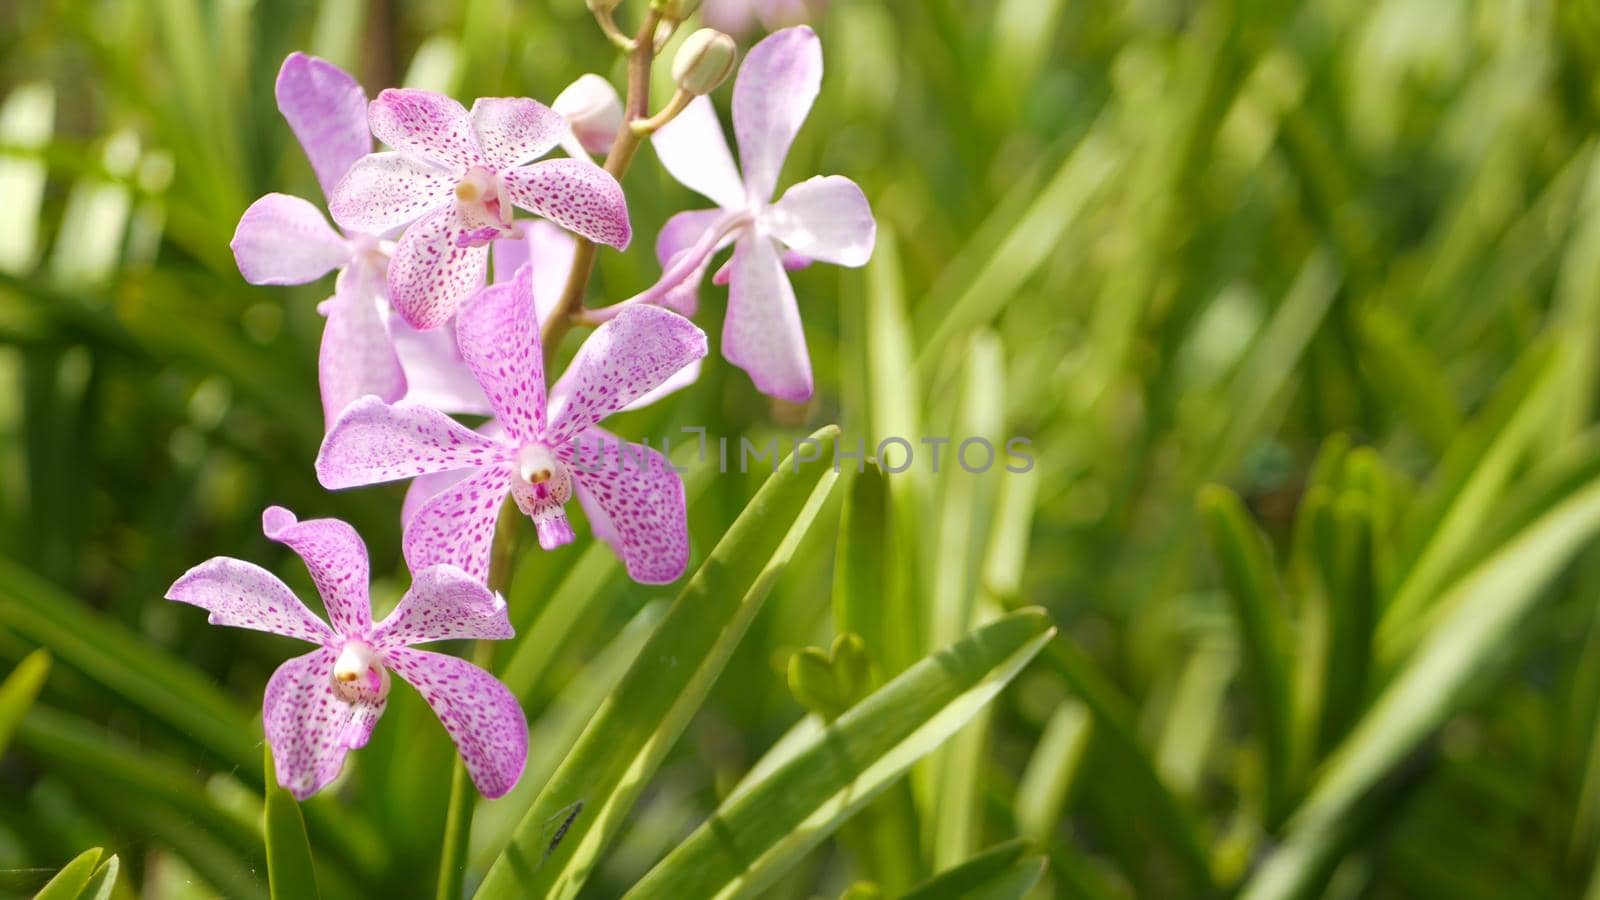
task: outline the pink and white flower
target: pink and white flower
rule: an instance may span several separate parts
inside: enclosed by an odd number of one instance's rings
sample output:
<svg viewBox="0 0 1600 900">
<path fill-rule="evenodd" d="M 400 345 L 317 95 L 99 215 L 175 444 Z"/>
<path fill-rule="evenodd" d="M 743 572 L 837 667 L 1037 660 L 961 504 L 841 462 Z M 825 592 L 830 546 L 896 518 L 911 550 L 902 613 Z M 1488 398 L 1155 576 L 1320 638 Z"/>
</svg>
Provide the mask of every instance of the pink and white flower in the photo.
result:
<svg viewBox="0 0 1600 900">
<path fill-rule="evenodd" d="M 394 150 L 371 154 L 358 161 L 331 192 L 330 211 L 341 227 L 377 234 L 405 225 L 387 272 L 390 298 L 400 316 L 415 328 L 427 330 L 445 325 L 462 301 L 483 284 L 491 243 L 512 233 L 513 207 L 530 211 L 592 240 L 622 249 L 629 243 L 631 233 L 623 191 L 612 176 L 586 159 L 559 158 L 531 164 L 571 134 L 564 119 L 546 106 L 525 98 L 479 98 L 470 113 L 453 99 L 427 91 L 390 88 L 368 106 L 371 133 Z"/>
<path fill-rule="evenodd" d="M 391 615 L 373 624 L 368 593 L 369 561 L 365 545 L 349 525 L 335 518 L 300 521 L 284 507 L 270 507 L 262 516 L 266 537 L 286 545 L 302 558 L 324 603 L 331 625 L 314 615 L 279 578 L 254 563 L 218 556 L 189 570 L 168 590 L 167 598 L 209 610 L 210 623 L 269 632 L 313 643 L 318 649 L 281 664 L 267 684 L 263 705 L 263 721 L 279 783 L 302 801 L 337 778 L 348 750 L 364 747 L 385 708 L 392 671 L 418 690 L 453 739 L 478 790 L 490 799 L 506 794 L 521 777 L 528 751 L 528 728 L 516 697 L 488 672 L 457 657 L 412 648 L 414 644 L 455 639 L 505 639 L 514 636 L 504 601 L 458 567 L 440 564 L 417 570 L 412 584 Z"/>
<path fill-rule="evenodd" d="M 817 176 L 792 186 L 775 202 L 769 202 L 791 144 L 818 94 L 823 69 L 820 42 L 808 26 L 780 30 L 753 46 L 742 65 L 734 87 L 732 114 L 743 175 L 736 167 L 709 99 L 701 96 L 653 136 L 653 143 L 663 164 L 678 181 L 714 201 L 719 208 L 682 212 L 666 222 L 656 250 L 667 270 L 660 283 L 673 286 L 654 299 L 683 309 L 687 305 L 712 253 L 731 242 L 735 248 L 727 268 L 730 291 L 722 342 L 723 355 L 750 375 L 760 391 L 796 403 L 809 399 L 813 391 L 813 378 L 797 303 L 786 271 L 814 259 L 852 267 L 866 264 L 875 243 L 875 220 L 862 190 L 843 176 Z"/>
<path fill-rule="evenodd" d="M 388 252 L 377 236 L 359 231 L 336 232 L 311 201 L 275 192 L 258 199 L 244 212 L 231 244 L 241 274 L 253 285 L 308 284 L 337 269 L 335 295 L 319 307 L 327 317 L 319 359 L 319 379 L 325 417 L 330 423 L 348 402 L 367 393 L 397 401 L 406 393 L 407 375 L 389 339 L 383 287 Z M 365 93 L 353 77 L 326 61 L 294 52 L 283 62 L 275 87 L 278 106 L 299 141 L 326 196 L 350 167 L 372 149 L 367 129 Z"/>
<path fill-rule="evenodd" d="M 683 317 L 655 306 L 630 307 L 592 332 L 547 400 L 531 266 L 523 266 L 512 283 L 483 288 L 461 308 L 456 326 L 462 354 L 494 409 L 497 426 L 474 432 L 428 406 L 365 398 L 349 407 L 326 436 L 315 465 L 320 482 L 332 490 L 452 472 L 456 478 L 428 478 L 427 500 L 411 503 L 405 519 L 404 554 L 413 569 L 441 563 L 456 565 L 480 579 L 486 578 L 498 513 L 508 493 L 534 523 L 541 546 L 550 550 L 574 540 L 564 506 L 577 492 L 596 534 L 612 543 L 635 581 L 666 584 L 681 576 L 689 559 L 684 490 L 678 474 L 660 451 L 623 441 L 597 427 L 601 420 L 650 394 L 706 352 L 705 334 Z"/>
</svg>

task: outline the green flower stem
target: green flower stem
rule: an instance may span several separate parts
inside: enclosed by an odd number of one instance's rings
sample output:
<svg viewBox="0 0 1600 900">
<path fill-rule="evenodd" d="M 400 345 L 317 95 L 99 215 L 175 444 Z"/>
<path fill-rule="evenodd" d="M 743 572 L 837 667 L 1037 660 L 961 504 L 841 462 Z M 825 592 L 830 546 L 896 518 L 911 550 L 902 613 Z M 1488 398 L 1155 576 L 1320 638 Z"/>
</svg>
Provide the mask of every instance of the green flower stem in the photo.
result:
<svg viewBox="0 0 1600 900">
<path fill-rule="evenodd" d="M 436 896 L 436 900 L 462 900 L 472 819 L 477 793 L 461 757 L 457 755 L 453 768 Z M 502 505 L 496 525 L 487 585 L 491 591 L 502 594 L 508 590 L 520 539 L 522 516 L 514 500 L 508 496 Z M 482 640 L 475 641 L 471 658 L 476 665 L 488 669 L 492 663 L 494 643 Z"/>
<path fill-rule="evenodd" d="M 650 76 L 656 50 L 654 37 L 661 19 L 660 13 L 652 8 L 646 16 L 628 54 L 628 78 L 624 122 L 608 154 L 604 167 L 619 182 L 631 164 L 642 140 L 631 126 L 636 121 L 648 119 Z M 578 236 L 573 264 L 555 310 L 543 324 L 541 339 L 544 359 L 548 361 L 562 340 L 575 323 L 574 315 L 581 311 L 587 286 L 593 270 L 596 248 L 594 242 Z"/>
</svg>

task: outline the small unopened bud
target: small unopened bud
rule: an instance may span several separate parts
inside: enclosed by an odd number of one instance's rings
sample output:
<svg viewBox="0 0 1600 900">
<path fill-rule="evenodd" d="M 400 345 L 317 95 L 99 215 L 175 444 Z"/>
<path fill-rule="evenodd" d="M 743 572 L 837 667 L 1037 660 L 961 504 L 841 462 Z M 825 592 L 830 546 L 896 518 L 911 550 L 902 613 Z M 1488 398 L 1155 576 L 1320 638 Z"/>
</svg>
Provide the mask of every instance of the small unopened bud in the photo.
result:
<svg viewBox="0 0 1600 900">
<path fill-rule="evenodd" d="M 612 11 L 620 4 L 621 0 L 587 0 L 587 7 L 594 13 L 608 13 Z"/>
<path fill-rule="evenodd" d="M 693 14 L 701 5 L 701 0 L 652 0 L 651 6 L 667 21 L 676 22 L 683 21 Z"/>
<path fill-rule="evenodd" d="M 620 96 L 612 84 L 601 76 L 590 73 L 583 75 L 559 94 L 552 103 L 552 109 L 569 123 L 573 133 L 585 150 L 594 154 L 602 154 L 608 151 L 623 123 L 624 115 Z"/>
<path fill-rule="evenodd" d="M 690 35 L 678 50 L 673 62 L 672 73 L 677 86 L 688 94 L 697 95 L 708 94 L 721 84 L 733 70 L 737 57 L 736 45 L 731 37 L 713 29 L 703 28 Z"/>
</svg>

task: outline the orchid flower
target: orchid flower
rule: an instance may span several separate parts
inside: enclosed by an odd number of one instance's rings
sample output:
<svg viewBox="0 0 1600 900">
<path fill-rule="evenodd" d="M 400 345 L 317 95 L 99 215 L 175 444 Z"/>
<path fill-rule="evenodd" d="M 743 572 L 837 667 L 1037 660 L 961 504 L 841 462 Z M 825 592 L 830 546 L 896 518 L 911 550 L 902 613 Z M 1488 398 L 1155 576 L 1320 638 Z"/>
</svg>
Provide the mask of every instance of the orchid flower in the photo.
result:
<svg viewBox="0 0 1600 900">
<path fill-rule="evenodd" d="M 404 555 L 413 569 L 441 563 L 455 564 L 479 579 L 487 577 L 491 545 L 500 508 L 508 493 L 533 521 L 541 546 L 550 550 L 574 540 L 564 507 L 575 491 L 586 495 L 592 529 L 616 547 L 631 577 L 647 584 L 677 580 L 688 564 L 688 546 L 683 487 L 678 474 L 659 451 L 623 441 L 596 427 L 601 420 L 651 392 L 706 351 L 705 334 L 683 317 L 655 306 L 632 306 L 595 330 L 581 347 L 547 403 L 531 266 L 523 266 L 512 283 L 487 286 L 462 307 L 456 324 L 461 351 L 493 407 L 498 425 L 487 434 L 468 429 L 436 410 L 416 404 L 389 404 L 371 396 L 350 406 L 327 435 L 315 463 L 320 482 L 330 490 L 458 471 L 465 476 L 417 505 L 405 520 Z"/>
<path fill-rule="evenodd" d="M 407 376 L 392 346 L 384 318 L 383 284 L 388 252 L 377 236 L 356 230 L 336 233 L 311 201 L 274 192 L 257 200 L 243 214 L 231 244 L 241 274 L 253 285 L 309 284 L 337 268 L 335 295 L 319 308 L 327 315 L 319 359 L 319 378 L 326 421 L 331 422 L 349 401 L 368 393 L 396 401 L 406 393 Z M 326 196 L 351 166 L 372 149 L 366 127 L 366 95 L 353 77 L 327 61 L 294 52 L 283 62 L 275 87 L 278 106 L 299 141 Z"/>
<path fill-rule="evenodd" d="M 736 36 L 745 34 L 759 21 L 764 27 L 771 29 L 802 24 L 812 15 L 807 0 L 706 0 L 701 7 L 701 16 L 705 25 Z"/>
<path fill-rule="evenodd" d="M 395 150 L 367 155 L 355 163 L 330 194 L 330 211 L 340 226 L 379 234 L 404 225 L 387 272 L 390 299 L 399 315 L 414 328 L 429 330 L 445 325 L 465 298 L 483 284 L 491 242 L 512 234 L 513 207 L 533 212 L 592 240 L 622 249 L 632 237 L 621 187 L 610 174 L 586 159 L 557 158 L 530 165 L 571 133 L 562 117 L 535 100 L 514 98 L 479 98 L 470 113 L 451 98 L 423 90 L 389 89 L 369 105 L 371 133 Z"/>
<path fill-rule="evenodd" d="M 168 590 L 167 598 L 209 610 L 210 623 L 269 632 L 313 643 L 318 649 L 282 663 L 266 685 L 262 718 L 280 784 L 302 801 L 330 783 L 340 773 L 347 751 L 365 746 L 385 707 L 392 671 L 418 690 L 455 742 L 475 786 L 488 798 L 503 796 L 521 777 L 528 751 L 528 726 L 516 697 L 487 671 L 457 657 L 412 648 L 413 644 L 466 638 L 505 639 L 514 636 L 504 601 L 456 566 L 438 565 L 417 570 L 412 585 L 391 614 L 377 624 L 372 623 L 368 590 L 369 562 L 365 544 L 349 525 L 337 519 L 299 520 L 285 508 L 271 507 L 263 513 L 263 530 L 269 539 L 285 544 L 304 560 L 327 611 L 331 625 L 312 613 L 281 580 L 257 564 L 218 556 L 189 570 Z"/>
<path fill-rule="evenodd" d="M 752 47 L 739 71 L 733 93 L 733 120 L 744 177 L 736 169 L 710 102 L 702 96 L 656 133 L 652 141 L 663 164 L 681 183 L 715 201 L 721 209 L 681 212 L 666 223 L 657 249 L 671 264 L 661 283 L 676 285 L 683 269 L 694 268 L 686 289 L 698 279 L 710 254 L 731 240 L 735 247 L 729 267 L 730 294 L 722 341 L 723 356 L 749 374 L 760 391 L 786 400 L 803 403 L 813 392 L 812 372 L 797 304 L 784 267 L 802 264 L 801 257 L 855 267 L 866 264 L 875 243 L 875 221 L 861 188 L 844 176 L 818 176 L 790 187 L 775 203 L 770 203 L 786 155 L 819 90 L 823 66 L 820 44 L 812 29 L 802 26 L 776 32 Z"/>
</svg>

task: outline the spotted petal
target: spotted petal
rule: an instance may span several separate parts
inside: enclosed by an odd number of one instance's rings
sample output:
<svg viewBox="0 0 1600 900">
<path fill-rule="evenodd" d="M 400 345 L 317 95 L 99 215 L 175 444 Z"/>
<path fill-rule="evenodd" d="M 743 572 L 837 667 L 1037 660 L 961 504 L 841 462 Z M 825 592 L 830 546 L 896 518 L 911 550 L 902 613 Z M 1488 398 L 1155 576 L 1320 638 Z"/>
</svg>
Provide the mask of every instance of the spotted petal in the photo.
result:
<svg viewBox="0 0 1600 900">
<path fill-rule="evenodd" d="M 502 178 L 508 195 L 515 206 L 542 216 L 575 233 L 594 241 L 620 249 L 625 249 L 632 237 L 625 197 L 616 179 L 603 169 L 589 162 L 570 158 L 557 158 L 502 172 Z"/>
<path fill-rule="evenodd" d="M 319 480 L 325 488 L 338 489 L 404 479 L 435 472 L 475 468 L 500 461 L 510 453 L 499 443 L 464 427 L 437 410 L 408 403 L 386 404 L 374 397 L 365 397 L 348 407 L 325 437 L 315 464 Z"/>
<path fill-rule="evenodd" d="M 416 220 L 431 211 L 453 203 L 455 179 L 445 170 L 394 152 L 372 153 L 357 161 L 329 193 L 329 211 L 335 222 L 348 232 L 381 234 Z"/>
<path fill-rule="evenodd" d="M 563 444 L 563 453 L 574 454 L 570 459 L 572 475 L 588 499 L 604 513 L 602 521 L 590 525 L 618 551 L 632 579 L 647 584 L 665 584 L 680 578 L 687 565 L 689 553 L 684 490 L 680 477 L 663 454 L 651 448 L 624 441 L 599 429 L 590 429 L 575 445 Z"/>
<path fill-rule="evenodd" d="M 270 193 L 255 201 L 242 216 L 230 245 L 242 276 L 251 284 L 264 285 L 303 284 L 317 279 L 349 261 L 352 255 L 350 245 L 329 226 L 321 212 L 308 201 L 290 195 Z"/>
<path fill-rule="evenodd" d="M 325 60 L 296 52 L 286 58 L 276 81 L 275 92 L 278 107 L 298 139 L 326 196 L 354 163 L 372 150 L 367 118 L 367 99 L 359 83 L 345 71 Z"/>
<path fill-rule="evenodd" d="M 767 221 L 773 235 L 794 251 L 812 259 L 853 267 L 865 265 L 871 255 L 875 243 L 876 223 L 865 195 L 854 182 L 841 176 L 818 176 L 791 186 L 769 211 Z"/>
<path fill-rule="evenodd" d="M 473 128 L 483 155 L 491 168 L 500 170 L 523 165 L 546 154 L 568 135 L 569 129 L 565 119 L 545 105 L 527 98 L 479 98 L 473 105 L 470 115 Z"/>
<path fill-rule="evenodd" d="M 309 610 L 280 579 L 256 564 L 228 557 L 216 557 L 192 568 L 174 583 L 165 595 L 167 599 L 185 603 L 207 610 L 211 624 L 243 628 L 277 634 L 317 644 L 324 644 L 335 639 L 333 631 Z"/>
<path fill-rule="evenodd" d="M 709 97 L 701 96 L 690 102 L 686 108 L 653 135 L 652 144 L 661 163 L 679 182 L 706 197 L 725 209 L 744 209 L 749 205 L 743 184 L 734 163 L 721 126 Z"/>
<path fill-rule="evenodd" d="M 469 477 L 441 490 L 421 505 L 405 524 L 403 543 L 404 556 L 411 571 L 419 571 L 433 565 L 448 564 L 458 567 L 480 582 L 487 582 L 492 541 L 500 508 L 511 487 L 513 474 L 509 464 L 496 464 L 479 469 Z"/>
<path fill-rule="evenodd" d="M 456 326 L 461 354 L 490 401 L 497 419 L 517 443 L 531 441 L 542 433 L 545 420 L 545 388 L 539 330 L 534 308 L 532 266 L 524 263 L 513 282 L 492 285 L 477 292 L 461 307 Z"/>
<path fill-rule="evenodd" d="M 706 353 L 705 333 L 684 317 L 656 306 L 629 306 L 595 330 L 583 344 L 562 378 L 561 408 L 552 415 L 547 431 L 551 443 L 565 442 L 668 381 L 671 376 Z"/>
<path fill-rule="evenodd" d="M 380 647 L 397 647 L 426 642 L 459 639 L 507 639 L 515 636 L 508 618 L 505 600 L 460 569 L 450 565 L 437 565 L 416 572 L 412 585 L 393 612 L 375 627 L 372 640 Z"/>
<path fill-rule="evenodd" d="M 369 121 L 373 135 L 386 144 L 406 154 L 456 172 L 484 162 L 484 157 L 467 110 L 454 99 L 433 92 L 416 89 L 385 89 L 369 106 Z"/>
<path fill-rule="evenodd" d="M 731 263 L 731 279 L 727 313 L 722 339 L 723 355 L 732 363 L 745 370 L 763 393 L 796 403 L 807 401 L 813 392 L 812 372 L 795 296 L 773 241 L 758 235 L 748 235 L 737 241 Z"/>
<path fill-rule="evenodd" d="M 441 327 L 454 315 L 461 302 L 483 284 L 487 268 L 488 246 L 463 246 L 466 236 L 475 230 L 463 217 L 457 207 L 451 205 L 437 209 L 409 227 L 399 240 L 388 269 L 390 300 L 401 317 L 414 328 L 425 330 Z"/>
<path fill-rule="evenodd" d="M 335 649 L 323 648 L 287 661 L 277 669 L 267 684 L 263 704 L 263 727 L 272 752 L 278 783 L 303 801 L 333 781 L 340 773 L 347 750 L 364 747 L 383 711 L 386 701 L 351 703 L 336 695 L 332 686 L 332 675 L 337 656 Z"/>
<path fill-rule="evenodd" d="M 324 603 L 335 631 L 346 636 L 364 632 L 371 625 L 369 592 L 369 560 L 364 542 L 350 525 L 340 520 L 329 518 L 298 521 L 294 514 L 283 507 L 271 506 L 263 512 L 263 531 L 268 538 L 289 547 L 303 560 Z"/>
<path fill-rule="evenodd" d="M 366 265 L 357 265 L 340 272 L 334 298 L 329 302 L 319 357 L 319 380 L 326 425 L 330 426 L 350 403 L 369 393 L 387 402 L 399 401 L 407 393 L 407 380 L 379 304 L 380 275 Z"/>
<path fill-rule="evenodd" d="M 383 656 L 393 672 L 414 686 L 438 717 L 456 745 L 476 788 L 488 799 L 503 796 L 518 782 L 525 767 L 528 749 L 528 729 L 521 706 L 507 688 L 486 671 L 460 658 L 409 648 L 388 649 Z"/>
</svg>

